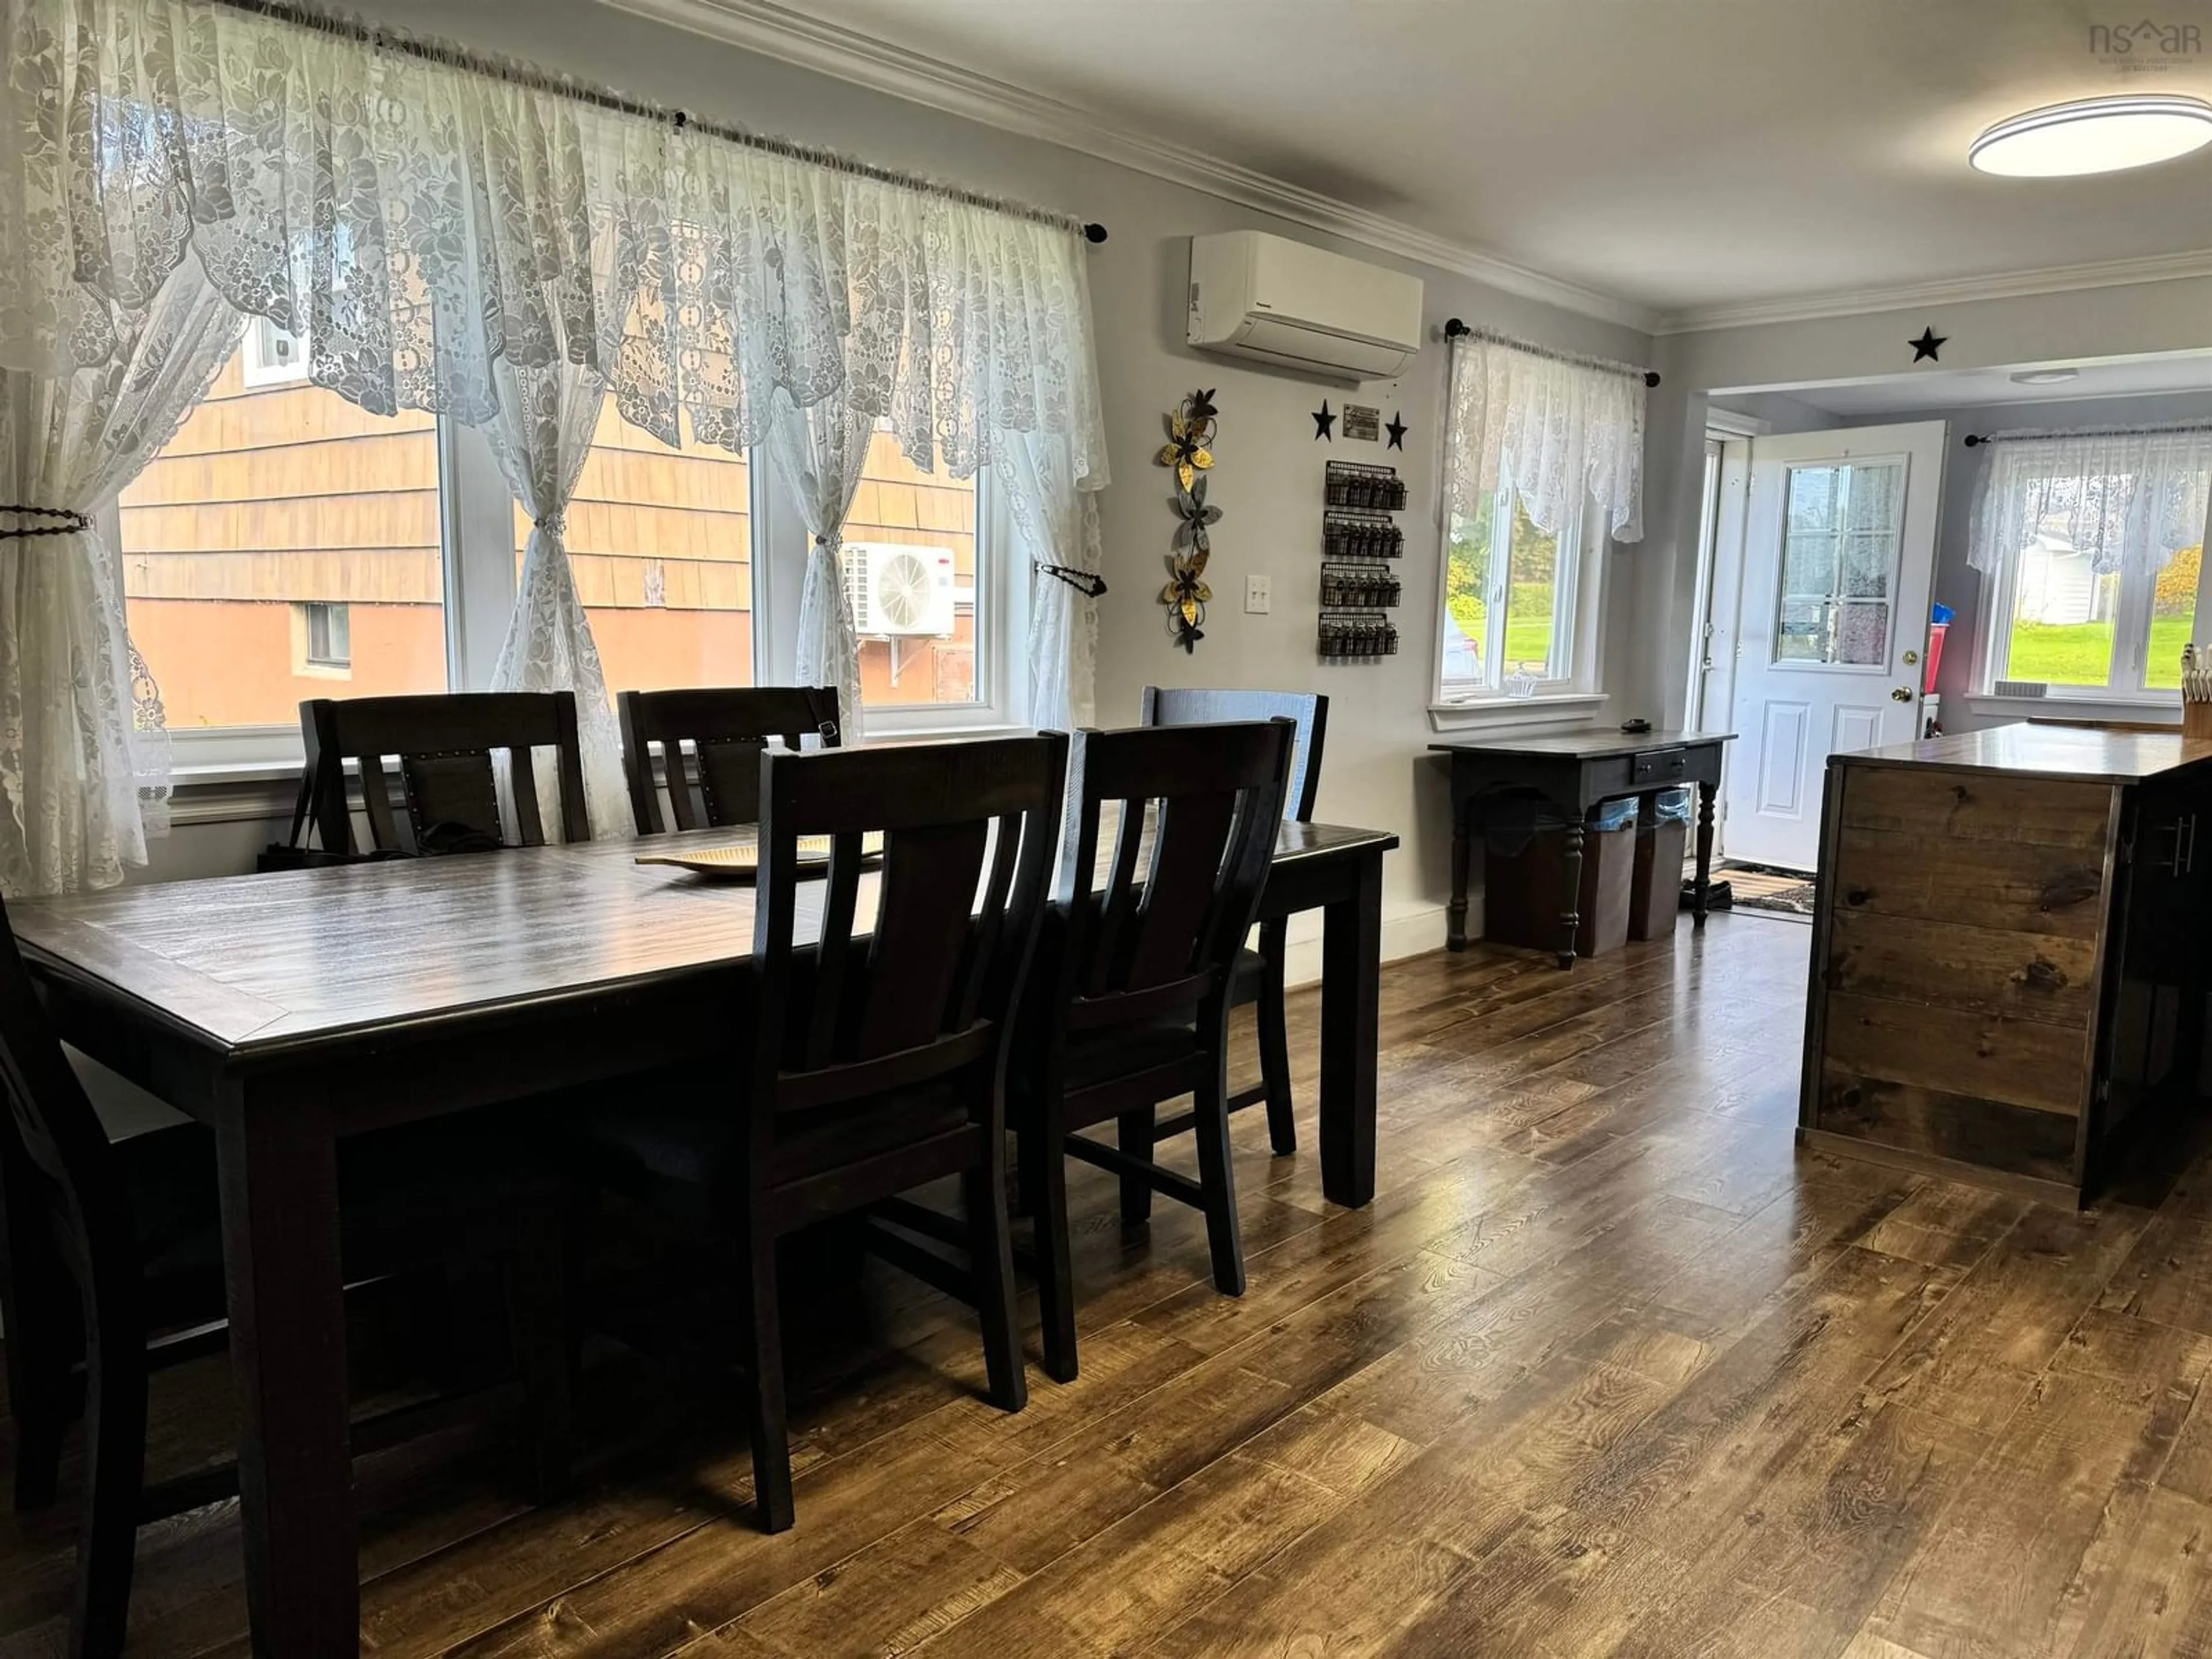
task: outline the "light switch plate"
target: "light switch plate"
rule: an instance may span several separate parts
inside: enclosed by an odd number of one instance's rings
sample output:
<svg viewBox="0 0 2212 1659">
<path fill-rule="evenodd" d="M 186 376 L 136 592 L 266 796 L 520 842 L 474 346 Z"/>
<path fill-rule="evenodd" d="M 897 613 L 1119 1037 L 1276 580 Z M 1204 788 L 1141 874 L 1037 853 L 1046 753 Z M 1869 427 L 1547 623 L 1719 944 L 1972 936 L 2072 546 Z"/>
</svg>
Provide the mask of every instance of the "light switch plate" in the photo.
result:
<svg viewBox="0 0 2212 1659">
<path fill-rule="evenodd" d="M 1267 574 L 1249 574 L 1245 579 L 1244 611 L 1247 614 L 1270 615 L 1272 607 L 1271 579 Z"/>
</svg>

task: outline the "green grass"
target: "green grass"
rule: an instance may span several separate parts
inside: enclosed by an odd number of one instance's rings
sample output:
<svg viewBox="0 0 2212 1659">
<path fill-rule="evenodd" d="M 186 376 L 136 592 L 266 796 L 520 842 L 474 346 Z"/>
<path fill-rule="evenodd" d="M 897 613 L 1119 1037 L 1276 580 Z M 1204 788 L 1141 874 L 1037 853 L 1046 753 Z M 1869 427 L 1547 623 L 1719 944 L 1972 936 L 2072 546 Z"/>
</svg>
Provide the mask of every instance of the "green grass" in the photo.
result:
<svg viewBox="0 0 2212 1659">
<path fill-rule="evenodd" d="M 2013 629 L 2006 678 L 2045 682 L 2056 685 L 2101 686 L 2109 682 L 2114 629 L 2112 623 L 2106 622 L 2057 626 L 2017 623 Z M 2193 618 L 2186 616 L 2154 617 L 2146 679 L 2152 689 L 2177 689 L 2179 684 L 2181 648 L 2191 638 Z"/>
<path fill-rule="evenodd" d="M 1504 649 L 1508 673 L 1515 664 L 1544 665 L 1552 644 L 1553 622 L 1548 605 L 1540 615 L 1510 614 L 1506 623 Z M 1486 634 L 1486 607 L 1480 600 L 1455 598 L 1449 605 L 1453 620 L 1468 637 L 1480 642 Z"/>
</svg>

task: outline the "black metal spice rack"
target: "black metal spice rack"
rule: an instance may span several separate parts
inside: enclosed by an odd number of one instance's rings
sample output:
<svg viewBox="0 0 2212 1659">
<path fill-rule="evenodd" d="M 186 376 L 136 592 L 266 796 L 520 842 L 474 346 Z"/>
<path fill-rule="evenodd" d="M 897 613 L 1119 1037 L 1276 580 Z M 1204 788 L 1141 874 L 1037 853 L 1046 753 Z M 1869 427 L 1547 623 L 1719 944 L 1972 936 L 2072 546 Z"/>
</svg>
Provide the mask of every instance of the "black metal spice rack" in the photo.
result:
<svg viewBox="0 0 2212 1659">
<path fill-rule="evenodd" d="M 1317 645 L 1321 657 L 1327 661 L 1357 661 L 1397 654 L 1399 631 L 1387 613 L 1401 603 L 1403 586 L 1394 562 L 1403 556 L 1405 537 L 1391 515 L 1406 507 L 1407 489 L 1393 467 L 1331 459 L 1326 467 Z"/>
</svg>

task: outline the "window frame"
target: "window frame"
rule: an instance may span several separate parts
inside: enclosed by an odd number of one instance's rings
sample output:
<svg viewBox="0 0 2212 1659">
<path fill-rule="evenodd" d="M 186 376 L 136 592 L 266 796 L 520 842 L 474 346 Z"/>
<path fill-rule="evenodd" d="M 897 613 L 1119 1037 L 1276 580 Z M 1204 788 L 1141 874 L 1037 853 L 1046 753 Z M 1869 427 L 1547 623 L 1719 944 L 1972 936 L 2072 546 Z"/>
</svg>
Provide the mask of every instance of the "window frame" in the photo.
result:
<svg viewBox="0 0 2212 1659">
<path fill-rule="evenodd" d="M 481 432 L 440 416 L 436 422 L 441 558 L 447 687 L 457 692 L 487 690 L 513 613 L 518 575 L 513 498 L 489 441 Z M 1029 678 L 1024 643 L 1029 634 L 1030 554 L 988 467 L 976 477 L 976 701 L 960 704 L 918 703 L 866 708 L 864 728 L 871 739 L 1027 729 Z M 799 611 L 811 542 L 798 501 L 762 444 L 748 452 L 754 684 L 764 685 L 794 684 Z M 182 784 L 246 774 L 296 771 L 305 751 L 295 723 L 172 728 L 168 733 L 174 773 Z M 112 497 L 94 516 L 108 545 L 124 556 L 118 501 Z M 307 663 L 307 676 L 343 684 L 351 668 Z M 307 628 L 301 601 L 292 601 L 302 648 Z M 303 352 L 301 374 L 259 385 L 286 384 L 307 379 Z"/>
<path fill-rule="evenodd" d="M 1555 568 L 1551 660 L 1567 662 L 1567 673 L 1538 680 L 1528 697 L 1515 697 L 1504 688 L 1504 630 L 1510 625 L 1510 538 L 1516 504 L 1511 484 L 1502 479 L 1492 502 L 1491 571 L 1486 622 L 1491 638 L 1485 641 L 1486 678 L 1480 683 L 1444 680 L 1446 646 L 1451 626 L 1449 609 L 1453 520 L 1447 515 L 1440 549 L 1433 633 L 1432 711 L 1443 715 L 1452 711 L 1601 698 L 1601 599 L 1607 539 L 1598 529 L 1602 521 L 1586 493 L 1576 495 L 1569 522 L 1560 529 Z"/>
</svg>

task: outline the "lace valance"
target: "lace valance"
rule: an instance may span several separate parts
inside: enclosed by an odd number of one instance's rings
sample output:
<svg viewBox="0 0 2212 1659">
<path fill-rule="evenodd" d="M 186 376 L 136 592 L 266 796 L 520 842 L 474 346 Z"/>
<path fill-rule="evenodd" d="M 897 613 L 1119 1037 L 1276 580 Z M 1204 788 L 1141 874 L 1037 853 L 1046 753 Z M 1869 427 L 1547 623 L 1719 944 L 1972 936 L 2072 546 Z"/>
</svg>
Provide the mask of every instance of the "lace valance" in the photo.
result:
<svg viewBox="0 0 2212 1659">
<path fill-rule="evenodd" d="M 1980 441 L 1990 447 L 1974 505 L 1969 536 L 1969 563 L 1978 570 L 1994 574 L 2039 538 L 2086 556 L 2096 572 L 2156 573 L 2182 548 L 2201 544 L 2206 534 L 2209 484 L 2212 484 L 2212 422 L 2183 425 L 1996 433 Z"/>
<path fill-rule="evenodd" d="M 1477 330 L 1452 341 L 1447 416 L 1444 503 L 1447 513 L 1469 518 L 1508 481 L 1534 525 L 1547 532 L 1558 532 L 1579 497 L 1588 495 L 1617 542 L 1642 539 L 1641 495 L 1646 391 L 1642 368 L 1562 355 Z"/>
<path fill-rule="evenodd" d="M 888 422 L 916 465 L 962 477 L 993 459 L 1011 433 L 1066 433 L 1087 487 L 1105 482 L 1105 456 L 1078 225 L 993 207 L 802 154 L 752 146 L 514 78 L 204 0 L 5 0 L 9 72 L 0 84 L 0 120 L 15 162 L 0 176 L 0 366 L 54 373 L 108 362 L 190 248 L 225 300 L 308 338 L 311 379 L 374 412 L 420 408 L 481 426 L 498 410 L 497 358 L 529 370 L 563 357 L 602 374 L 625 416 L 672 443 L 685 424 L 697 440 L 738 450 L 763 439 L 775 392 L 805 409 L 837 392 L 856 410 Z"/>
</svg>

